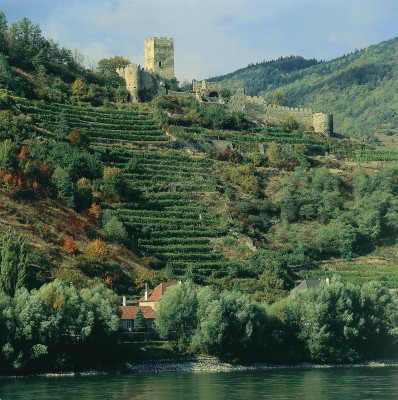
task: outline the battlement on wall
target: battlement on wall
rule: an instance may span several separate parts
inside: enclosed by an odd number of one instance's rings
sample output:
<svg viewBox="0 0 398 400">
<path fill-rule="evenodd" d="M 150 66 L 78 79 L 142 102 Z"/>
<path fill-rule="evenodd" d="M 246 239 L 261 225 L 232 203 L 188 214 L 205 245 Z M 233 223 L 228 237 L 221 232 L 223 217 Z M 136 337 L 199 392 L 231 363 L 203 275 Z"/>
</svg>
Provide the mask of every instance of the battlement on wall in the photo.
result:
<svg viewBox="0 0 398 400">
<path fill-rule="evenodd" d="M 172 43 L 174 42 L 174 39 L 173 38 L 161 37 L 152 37 L 145 40 L 146 41 L 150 41 L 155 40 L 153 41 Z"/>
<path fill-rule="evenodd" d="M 331 115 L 320 113 L 313 113 L 311 109 L 307 108 L 294 108 L 283 106 L 267 104 L 264 98 L 257 96 L 246 96 L 244 89 L 239 89 L 234 96 L 232 96 L 227 105 L 230 111 L 242 111 L 248 119 L 256 123 L 275 124 L 279 124 L 283 122 L 287 116 L 291 116 L 299 123 L 303 125 L 307 128 L 314 128 L 315 131 L 329 135 L 333 133 L 333 116 Z"/>
</svg>

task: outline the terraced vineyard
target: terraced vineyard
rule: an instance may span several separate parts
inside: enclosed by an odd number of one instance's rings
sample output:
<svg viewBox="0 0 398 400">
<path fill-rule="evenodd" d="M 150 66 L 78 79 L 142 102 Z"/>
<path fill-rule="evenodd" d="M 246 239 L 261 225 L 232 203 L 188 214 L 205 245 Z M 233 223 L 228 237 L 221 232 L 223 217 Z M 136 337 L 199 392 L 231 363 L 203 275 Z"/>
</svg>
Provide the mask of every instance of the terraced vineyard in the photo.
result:
<svg viewBox="0 0 398 400">
<path fill-rule="evenodd" d="M 226 270 L 228 263 L 221 253 L 214 252 L 211 240 L 215 235 L 219 235 L 217 219 L 210 215 L 201 201 L 202 196 L 216 190 L 211 180 L 211 163 L 201 156 L 187 156 L 176 150 L 138 152 L 134 150 L 112 148 L 100 146 L 95 149 L 102 154 L 104 160 L 112 159 L 111 165 L 123 168 L 129 160 L 135 158 L 139 160 L 138 168 L 136 172 L 125 174 L 133 188 L 140 188 L 141 198 L 133 203 L 115 203 L 109 205 L 129 229 L 137 241 L 139 254 L 143 256 L 153 256 L 157 261 L 157 265 L 168 270 L 171 275 L 178 277 L 188 273 L 196 280 L 201 280 L 212 274 L 222 275 Z"/>
<path fill-rule="evenodd" d="M 54 103 L 50 104 L 38 102 L 34 103 L 29 101 L 19 100 L 18 104 L 23 112 L 31 114 L 36 125 L 42 128 L 52 132 L 56 129 L 61 118 L 64 117 L 70 128 L 77 129 L 84 129 L 87 134 L 89 134 L 93 141 L 101 141 L 105 139 L 109 142 L 116 141 L 128 141 L 132 144 L 136 144 L 149 143 L 155 145 L 167 144 L 168 138 L 155 122 L 152 115 L 146 106 L 141 105 L 127 111 L 115 110 L 104 110 L 67 105 Z"/>
<path fill-rule="evenodd" d="M 223 275 L 228 265 L 222 254 L 215 252 L 211 240 L 217 233 L 217 219 L 210 217 L 208 211 L 201 201 L 201 196 L 215 191 L 215 187 L 211 180 L 211 163 L 203 156 L 189 156 L 180 151 L 168 149 L 169 139 L 155 122 L 148 107 L 139 105 L 126 111 L 102 110 L 65 105 L 36 103 L 21 100 L 18 105 L 26 113 L 30 113 L 36 125 L 54 133 L 62 114 L 71 128 L 84 129 L 92 139 L 92 146 L 101 156 L 104 165 L 121 168 L 132 188 L 137 189 L 141 196 L 133 202 L 107 204 L 104 206 L 113 209 L 132 235 L 136 244 L 136 252 L 141 256 L 154 257 L 157 268 L 166 268 L 171 276 L 177 277 L 188 273 L 197 281 L 202 280 L 212 274 Z M 129 160 L 135 160 L 136 169 L 127 168 Z M 157 151 L 142 151 L 142 145 L 148 145 Z"/>
<path fill-rule="evenodd" d="M 301 132 L 286 132 L 282 127 L 256 128 L 251 128 L 250 131 L 215 131 L 201 127 L 180 127 L 172 129 L 178 134 L 186 138 L 197 139 L 212 139 L 216 138 L 220 140 L 226 140 L 238 144 L 241 148 L 241 150 L 247 150 L 251 147 L 257 147 L 258 144 L 262 144 L 269 143 L 274 141 L 279 143 L 288 144 L 305 144 L 312 152 L 323 153 L 326 151 L 330 151 L 329 144 L 325 138 L 311 138 Z M 181 131 L 185 133 L 180 134 Z"/>
<path fill-rule="evenodd" d="M 121 202 L 103 204 L 103 208 L 111 208 L 129 231 L 135 244 L 134 250 L 139 256 L 152 257 L 155 261 L 155 266 L 164 270 L 171 277 L 189 276 L 197 281 L 204 281 L 210 276 L 221 277 L 227 274 L 232 261 L 227 259 L 223 253 L 215 251 L 216 238 L 221 238 L 227 233 L 222 230 L 221 216 L 208 209 L 205 200 L 217 191 L 217 179 L 212 171 L 216 164 L 206 154 L 189 154 L 182 150 L 171 149 L 169 136 L 159 128 L 149 106 L 141 104 L 122 110 L 111 110 L 18 100 L 17 104 L 22 111 L 31 115 L 35 125 L 45 130 L 49 135 L 57 129 L 60 119 L 64 117 L 70 129 L 82 129 L 90 135 L 92 148 L 99 152 L 104 166 L 119 167 L 135 194 Z M 280 128 L 252 129 L 248 132 L 226 131 L 213 131 L 200 127 L 184 127 L 185 133 L 200 140 L 216 138 L 232 142 L 242 151 L 253 149 L 258 153 L 260 145 L 273 141 L 289 144 L 303 143 L 310 149 L 312 154 L 322 154 L 327 151 L 337 154 L 341 151 L 346 151 L 345 157 L 354 157 L 358 160 L 397 160 L 395 151 L 357 150 L 354 145 L 346 147 L 342 141 L 342 149 L 323 138 L 301 132 L 289 133 Z M 351 272 L 341 269 L 341 273 L 348 276 Z"/>
<path fill-rule="evenodd" d="M 330 270 L 314 270 L 302 271 L 301 274 L 305 279 L 324 279 L 330 277 L 337 273 L 345 282 L 349 282 L 357 285 L 361 285 L 371 280 L 377 280 L 385 286 L 391 288 L 398 288 L 398 274 L 395 267 L 394 269 L 391 265 L 353 265 L 348 264 L 346 265 L 339 265 Z"/>
</svg>

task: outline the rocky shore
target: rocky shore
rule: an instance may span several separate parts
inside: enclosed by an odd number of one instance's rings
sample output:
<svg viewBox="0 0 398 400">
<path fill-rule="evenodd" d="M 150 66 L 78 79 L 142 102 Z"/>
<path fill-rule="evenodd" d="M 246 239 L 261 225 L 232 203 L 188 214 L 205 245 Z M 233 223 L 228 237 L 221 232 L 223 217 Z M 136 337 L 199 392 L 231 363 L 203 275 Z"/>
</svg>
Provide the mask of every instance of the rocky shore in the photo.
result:
<svg viewBox="0 0 398 400">
<path fill-rule="evenodd" d="M 210 357 L 194 359 L 168 359 L 152 361 L 130 362 L 126 362 L 123 369 L 123 373 L 130 372 L 134 374 L 146 373 L 150 374 L 154 373 L 171 372 L 228 372 L 233 371 L 256 370 L 297 369 L 311 369 L 334 368 L 376 367 L 398 367 L 398 359 L 384 359 L 352 364 L 320 364 L 304 363 L 291 365 L 255 363 L 251 364 L 233 364 L 220 361 L 217 358 Z M 0 375 L 0 379 L 4 379 L 32 377 L 70 377 L 85 376 L 106 375 L 115 373 L 115 371 L 86 370 L 78 372 L 71 371 L 67 372 L 47 373 L 40 373 L 25 375 Z"/>
<path fill-rule="evenodd" d="M 391 360 L 387 359 L 383 360 L 368 361 L 354 364 L 321 364 L 303 363 L 295 365 L 275 365 L 258 363 L 243 365 L 226 363 L 222 362 L 215 358 L 207 358 L 205 359 L 181 360 L 166 360 L 148 361 L 136 363 L 127 363 L 128 368 L 134 373 L 150 373 L 173 372 L 214 372 L 229 371 L 252 370 L 292 369 L 326 368 L 349 367 L 380 367 L 391 366 L 398 367 L 398 359 Z"/>
</svg>

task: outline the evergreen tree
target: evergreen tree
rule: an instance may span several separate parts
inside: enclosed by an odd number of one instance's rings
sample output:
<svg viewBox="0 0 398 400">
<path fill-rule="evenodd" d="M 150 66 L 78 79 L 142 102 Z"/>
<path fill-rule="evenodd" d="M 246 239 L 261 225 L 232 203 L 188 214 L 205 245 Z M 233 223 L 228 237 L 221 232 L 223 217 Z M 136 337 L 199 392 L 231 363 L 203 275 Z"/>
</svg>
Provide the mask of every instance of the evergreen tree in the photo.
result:
<svg viewBox="0 0 398 400">
<path fill-rule="evenodd" d="M 61 112 L 57 117 L 57 120 L 58 124 L 54 132 L 58 141 L 61 141 L 67 137 L 69 132 L 70 127 L 69 129 L 68 123 L 65 112 Z"/>
<path fill-rule="evenodd" d="M 139 307 L 136 313 L 136 315 L 134 321 L 134 330 L 140 332 L 145 331 L 146 329 L 146 325 L 144 316 L 141 308 Z"/>
<path fill-rule="evenodd" d="M 18 236 L 16 245 L 18 260 L 17 268 L 17 272 L 16 289 L 24 287 L 25 280 L 26 278 L 27 258 L 26 239 L 25 237 L 22 233 Z"/>
<path fill-rule="evenodd" d="M 3 11 L 0 11 L 0 52 L 5 53 L 7 53 L 8 46 L 7 39 L 7 33 L 8 29 L 6 17 Z"/>
<path fill-rule="evenodd" d="M 15 242 L 12 230 L 10 228 L 4 236 L 1 253 L 0 276 L 1 289 L 9 295 L 13 296 L 17 288 L 23 287 L 25 279 L 27 262 L 26 240 L 23 234 L 20 235 Z"/>
</svg>

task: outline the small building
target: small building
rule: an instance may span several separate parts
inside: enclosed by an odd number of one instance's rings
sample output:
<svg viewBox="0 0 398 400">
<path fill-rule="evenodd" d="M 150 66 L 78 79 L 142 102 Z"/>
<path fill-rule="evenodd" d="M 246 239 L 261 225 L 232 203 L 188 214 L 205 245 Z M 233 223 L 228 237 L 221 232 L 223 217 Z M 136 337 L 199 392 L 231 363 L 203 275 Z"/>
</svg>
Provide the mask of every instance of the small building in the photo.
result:
<svg viewBox="0 0 398 400">
<path fill-rule="evenodd" d="M 316 280 L 310 279 L 304 279 L 299 285 L 295 287 L 295 290 L 307 290 L 314 289 L 319 286 L 322 281 L 323 280 L 317 279 Z M 328 278 L 325 279 L 327 286 L 331 285 L 330 284 L 330 279 Z"/>
<path fill-rule="evenodd" d="M 152 308 L 152 309 L 156 311 L 159 307 L 162 297 L 165 293 L 168 288 L 177 284 L 178 283 L 172 282 L 168 282 L 170 283 L 162 283 L 157 286 L 151 291 L 149 293 L 148 288 L 146 283 L 145 295 L 139 300 L 139 306 L 142 307 L 148 306 Z"/>
<path fill-rule="evenodd" d="M 134 330 L 134 322 L 138 309 L 141 308 L 145 321 L 146 327 L 146 331 L 150 331 L 154 329 L 153 328 L 155 317 L 155 311 L 151 307 L 129 306 L 120 306 L 119 308 L 121 311 L 121 326 L 124 331 L 133 332 Z"/>
<path fill-rule="evenodd" d="M 169 283 L 162 283 L 157 286 L 151 291 L 148 290 L 148 284 L 145 285 L 145 294 L 139 301 L 138 306 L 127 306 L 127 302 L 126 297 L 123 297 L 123 305 L 119 307 L 121 314 L 121 325 L 124 332 L 134 332 L 134 322 L 138 309 L 141 308 L 145 321 L 146 327 L 146 331 L 152 331 L 154 327 L 154 322 L 156 318 L 156 311 L 159 307 L 160 302 L 164 294 L 169 287 L 178 284 L 174 282 Z"/>
</svg>

